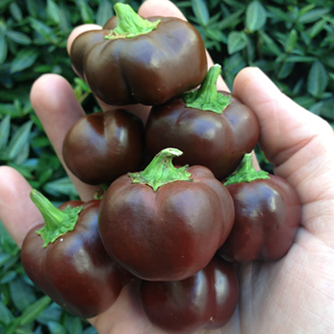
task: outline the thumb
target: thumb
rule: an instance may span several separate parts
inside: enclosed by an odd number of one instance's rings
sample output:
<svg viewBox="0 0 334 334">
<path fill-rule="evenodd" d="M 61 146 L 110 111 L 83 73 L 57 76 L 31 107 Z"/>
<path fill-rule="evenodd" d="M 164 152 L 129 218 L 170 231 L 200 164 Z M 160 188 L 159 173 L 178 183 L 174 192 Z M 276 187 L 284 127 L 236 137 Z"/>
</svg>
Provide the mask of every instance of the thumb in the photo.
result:
<svg viewBox="0 0 334 334">
<path fill-rule="evenodd" d="M 304 109 L 282 93 L 272 81 L 258 68 L 244 68 L 236 77 L 233 88 L 233 93 L 245 104 L 252 108 L 258 118 L 260 125 L 260 133 L 259 144 L 268 160 L 275 165 L 275 174 L 287 179 L 297 190 L 301 198 L 302 204 L 321 200 L 323 198 L 334 200 L 334 138 L 333 131 L 329 124 L 321 118 Z"/>
</svg>

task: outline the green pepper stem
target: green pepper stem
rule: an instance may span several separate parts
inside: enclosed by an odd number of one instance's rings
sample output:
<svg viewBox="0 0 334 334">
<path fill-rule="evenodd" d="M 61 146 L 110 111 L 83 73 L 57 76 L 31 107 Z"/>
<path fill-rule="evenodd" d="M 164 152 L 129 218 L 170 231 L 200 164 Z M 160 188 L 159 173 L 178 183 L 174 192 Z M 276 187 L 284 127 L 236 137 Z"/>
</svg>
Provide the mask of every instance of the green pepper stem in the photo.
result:
<svg viewBox="0 0 334 334">
<path fill-rule="evenodd" d="M 131 38 L 141 34 L 145 34 L 150 32 L 156 29 L 161 20 L 158 20 L 154 22 L 151 22 L 142 18 L 127 4 L 117 3 L 114 7 L 115 12 L 117 17 L 117 25 L 115 29 L 110 31 L 110 34 L 104 37 L 107 39 Z"/>
<path fill-rule="evenodd" d="M 180 168 L 175 168 L 172 163 L 172 159 L 179 156 L 183 154 L 183 152 L 177 149 L 173 148 L 166 148 L 159 152 L 145 169 L 144 171 L 136 173 L 128 173 L 128 175 L 131 179 L 133 183 L 148 184 L 155 192 L 160 187 L 168 183 L 178 181 L 192 181 L 191 177 L 191 173 L 186 171 L 187 165 Z"/>
<path fill-rule="evenodd" d="M 45 248 L 48 244 L 53 242 L 59 237 L 70 231 L 74 230 L 79 214 L 83 207 L 81 206 L 73 208 L 69 206 L 63 211 L 57 208 L 43 195 L 39 192 L 37 190 L 33 189 L 30 194 L 30 197 L 41 213 L 43 217 L 45 222 L 45 226 L 35 232 L 41 236 L 44 242 L 43 247 Z"/>
<path fill-rule="evenodd" d="M 258 171 L 255 170 L 253 166 L 252 159 L 252 154 L 250 153 L 246 153 L 248 154 L 245 154 L 242 160 L 239 168 L 235 174 L 228 177 L 226 182 L 223 184 L 226 185 L 239 183 L 246 182 L 251 182 L 255 180 L 262 179 L 270 179 L 269 175 L 268 177 L 268 172 L 262 170 Z"/>
<path fill-rule="evenodd" d="M 187 107 L 196 109 L 212 111 L 220 115 L 224 109 L 230 104 L 230 95 L 227 97 L 217 91 L 216 83 L 219 76 L 221 72 L 221 66 L 218 64 L 216 64 L 210 68 L 204 81 L 199 89 L 184 94 L 183 97 Z"/>
</svg>

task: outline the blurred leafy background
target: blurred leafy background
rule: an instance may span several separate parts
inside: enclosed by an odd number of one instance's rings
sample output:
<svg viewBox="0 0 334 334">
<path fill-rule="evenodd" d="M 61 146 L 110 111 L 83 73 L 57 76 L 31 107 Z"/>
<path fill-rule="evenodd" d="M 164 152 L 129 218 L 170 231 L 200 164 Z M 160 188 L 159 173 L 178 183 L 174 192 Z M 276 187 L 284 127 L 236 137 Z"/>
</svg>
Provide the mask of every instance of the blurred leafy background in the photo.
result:
<svg viewBox="0 0 334 334">
<path fill-rule="evenodd" d="M 19 171 L 33 187 L 43 192 L 56 204 L 77 197 L 77 193 L 64 171 L 29 101 L 29 93 L 34 80 L 44 73 L 56 73 L 65 77 L 71 84 L 79 100 L 88 113 L 99 108 L 84 82 L 76 77 L 72 70 L 66 51 L 66 41 L 70 32 L 75 26 L 85 23 L 96 23 L 103 25 L 113 14 L 114 1 L 108 0 L 0 0 L 0 164 L 11 166 Z M 173 1 L 201 34 L 214 62 L 221 64 L 224 78 L 230 88 L 237 73 L 245 66 L 256 66 L 262 69 L 279 87 L 286 94 L 302 106 L 325 119 L 334 127 L 334 1 L 318 0 L 272 0 L 268 1 L 214 0 Z M 20 260 L 20 252 L 0 221 L 0 334 L 38 334 L 47 333 L 66 334 L 97 333 L 86 321 L 76 318 L 65 312 L 34 286 L 24 273 Z M 270 170 L 271 166 L 258 148 L 257 154 L 263 168 Z M 137 11 L 141 1 L 121 1 L 129 4 Z"/>
</svg>

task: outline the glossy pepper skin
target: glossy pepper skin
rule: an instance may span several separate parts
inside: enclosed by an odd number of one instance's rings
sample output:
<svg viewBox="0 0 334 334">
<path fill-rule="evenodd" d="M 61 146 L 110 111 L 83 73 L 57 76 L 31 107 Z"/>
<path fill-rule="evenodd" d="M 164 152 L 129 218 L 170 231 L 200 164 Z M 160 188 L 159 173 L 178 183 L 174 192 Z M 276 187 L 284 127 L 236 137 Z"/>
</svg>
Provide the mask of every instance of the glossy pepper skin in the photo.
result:
<svg viewBox="0 0 334 334">
<path fill-rule="evenodd" d="M 204 80 L 207 68 L 207 62 L 204 44 L 199 33 L 191 24 L 180 19 L 169 17 L 160 17 L 148 18 L 147 21 L 153 22 L 161 20 L 156 29 L 144 34 L 140 34 L 131 38 L 121 38 L 110 40 L 105 38 L 117 25 L 119 19 L 115 16 L 109 20 L 101 30 L 86 32 L 78 36 L 73 43 L 70 53 L 70 57 L 73 68 L 78 75 L 85 79 L 93 93 L 104 102 L 110 105 L 122 105 L 138 103 L 149 105 L 161 104 L 175 96 L 194 88 Z"/>
<path fill-rule="evenodd" d="M 127 172 L 137 170 L 141 162 L 144 146 L 144 127 L 142 122 L 139 117 L 124 109 L 114 109 L 109 111 L 90 114 L 79 119 L 71 128 L 68 132 L 64 140 L 63 147 L 63 157 L 68 168 L 82 181 L 88 184 L 95 185 L 106 183 L 110 183 L 120 176 Z"/>
<path fill-rule="evenodd" d="M 191 174 L 191 180 L 178 180 L 164 184 L 155 191 L 147 184 L 133 183 L 129 175 L 122 176 L 112 183 L 102 199 L 99 214 L 99 228 L 102 241 L 106 250 L 109 255 L 133 274 L 142 279 L 155 281 L 180 280 L 193 275 L 206 266 L 226 239 L 232 227 L 234 216 L 233 203 L 227 190 L 213 175 L 207 168 L 200 166 L 195 166 L 185 169 L 186 165 L 182 171 Z M 166 156 L 164 161 L 158 161 L 157 165 L 164 170 L 169 169 L 163 165 L 171 156 Z M 155 158 L 161 158 L 160 154 Z"/>
<path fill-rule="evenodd" d="M 175 333 L 191 333 L 201 329 L 217 329 L 224 326 L 232 316 L 235 310 L 238 300 L 239 289 L 238 282 L 235 270 L 232 264 L 227 263 L 218 257 L 214 257 L 205 268 L 200 271 L 193 276 L 181 281 L 165 282 L 154 282 L 142 281 L 141 288 L 141 299 L 144 310 L 147 316 L 154 325 L 161 329 Z"/>
<path fill-rule="evenodd" d="M 300 223 L 301 208 L 299 198 L 295 189 L 284 179 L 274 175 L 270 175 L 267 179 L 260 179 L 249 182 L 243 182 L 225 185 L 233 198 L 235 209 L 235 220 L 231 233 L 221 248 L 219 249 L 218 254 L 228 261 L 243 263 L 250 262 L 256 260 L 276 260 L 284 256 L 290 248 L 293 242 L 298 227 Z"/>
<path fill-rule="evenodd" d="M 225 97 L 230 97 L 230 104 L 225 107 L 220 114 L 213 112 L 208 109 L 204 110 L 194 107 L 188 107 L 183 97 L 177 97 L 161 105 L 152 107 L 146 126 L 145 135 L 145 140 L 148 152 L 153 156 L 163 148 L 168 147 L 176 147 L 183 151 L 183 155 L 175 159 L 176 164 L 202 165 L 209 168 L 220 181 L 232 173 L 239 165 L 245 153 L 251 152 L 255 146 L 257 142 L 259 134 L 259 123 L 253 111 L 229 93 L 221 91 L 215 91 L 216 95 L 220 94 Z M 215 86 L 215 79 L 213 83 Z"/>
<path fill-rule="evenodd" d="M 33 228 L 27 235 L 22 245 L 21 258 L 24 269 L 30 279 L 57 303 L 67 311 L 78 317 L 90 318 L 104 311 L 114 303 L 123 287 L 134 277 L 114 261 L 110 259 L 103 247 L 98 231 L 98 218 L 99 200 L 93 200 L 88 202 L 74 201 L 67 202 L 58 207 L 63 211 L 68 204 L 72 208 L 83 206 L 74 230 L 66 233 L 44 247 L 42 237 L 34 232 L 43 225 Z"/>
</svg>

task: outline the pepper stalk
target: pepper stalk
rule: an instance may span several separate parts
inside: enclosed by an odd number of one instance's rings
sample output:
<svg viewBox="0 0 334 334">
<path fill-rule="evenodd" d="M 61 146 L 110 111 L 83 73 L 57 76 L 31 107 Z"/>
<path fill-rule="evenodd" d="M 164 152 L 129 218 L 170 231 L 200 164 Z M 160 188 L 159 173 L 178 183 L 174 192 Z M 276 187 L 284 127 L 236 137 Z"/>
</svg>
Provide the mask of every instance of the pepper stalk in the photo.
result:
<svg viewBox="0 0 334 334">
<path fill-rule="evenodd" d="M 117 25 L 115 29 L 111 30 L 109 34 L 105 36 L 105 39 L 109 39 L 112 40 L 122 38 L 132 38 L 138 35 L 146 34 L 156 29 L 161 20 L 158 20 L 154 22 L 151 22 L 141 17 L 127 4 L 118 3 L 114 5 L 114 9 L 117 19 Z"/>
<path fill-rule="evenodd" d="M 80 206 L 72 208 L 68 205 L 65 210 L 61 210 L 57 208 L 43 195 L 35 189 L 33 189 L 30 194 L 30 197 L 41 213 L 43 217 L 45 222 L 45 226 L 35 232 L 40 235 L 44 241 L 43 248 L 47 247 L 48 243 L 53 243 L 56 239 L 70 231 L 73 231 L 77 222 L 79 213 L 80 213 L 84 207 Z"/>
<path fill-rule="evenodd" d="M 155 191 L 160 187 L 168 183 L 178 181 L 192 181 L 191 173 L 187 172 L 188 165 L 179 168 L 175 168 L 171 161 L 175 157 L 181 156 L 183 152 L 175 148 L 166 148 L 159 152 L 153 159 L 147 167 L 143 171 L 136 173 L 128 173 L 128 175 L 131 179 L 132 183 L 147 184 Z"/>
<path fill-rule="evenodd" d="M 245 182 L 249 183 L 255 180 L 264 179 L 271 179 L 268 175 L 269 173 L 263 170 L 257 171 L 254 169 L 252 161 L 252 154 L 250 153 L 246 153 L 248 154 L 245 154 L 242 160 L 239 168 L 235 174 L 229 176 L 224 184 L 226 187 L 226 185 L 239 183 Z"/>
<path fill-rule="evenodd" d="M 230 104 L 230 95 L 227 97 L 217 91 L 216 83 L 221 72 L 221 66 L 218 64 L 216 64 L 210 68 L 204 81 L 199 89 L 189 92 L 188 92 L 183 95 L 183 99 L 185 102 L 187 107 L 190 108 L 199 109 L 205 111 L 205 110 L 214 112 L 220 115 L 224 109 Z"/>
</svg>

